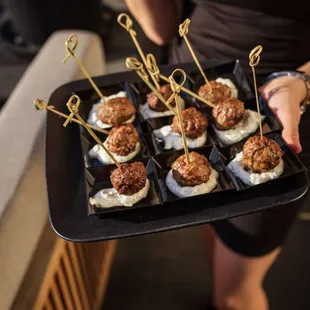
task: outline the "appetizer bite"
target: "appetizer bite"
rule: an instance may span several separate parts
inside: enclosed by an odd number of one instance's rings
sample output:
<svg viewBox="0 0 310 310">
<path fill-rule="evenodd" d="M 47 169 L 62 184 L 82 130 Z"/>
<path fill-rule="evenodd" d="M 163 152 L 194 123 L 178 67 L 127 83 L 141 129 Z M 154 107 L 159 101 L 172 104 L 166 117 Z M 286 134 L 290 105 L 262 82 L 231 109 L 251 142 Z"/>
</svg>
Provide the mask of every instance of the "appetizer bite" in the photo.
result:
<svg viewBox="0 0 310 310">
<path fill-rule="evenodd" d="M 102 190 L 97 193 L 93 197 L 89 199 L 90 204 L 95 206 L 99 208 L 108 208 L 118 206 L 124 206 L 128 207 L 132 206 L 147 196 L 150 186 L 150 182 L 147 178 L 147 172 L 145 167 L 142 162 L 133 162 L 135 163 L 122 164 L 111 173 L 110 178 L 113 188 L 105 189 Z"/>
<path fill-rule="evenodd" d="M 139 140 L 139 135 L 135 127 L 131 124 L 127 124 L 125 125 L 121 125 L 117 127 L 112 128 L 104 144 L 118 162 L 123 163 L 128 161 L 132 159 L 140 152 L 141 148 L 141 144 Z M 98 143 L 89 151 L 89 156 L 92 158 L 97 158 L 101 163 L 106 164 L 112 164 L 113 162 L 109 155 Z"/>
<path fill-rule="evenodd" d="M 203 98 L 214 104 L 217 104 L 230 98 L 238 98 L 238 91 L 234 83 L 229 79 L 218 78 L 215 80 L 213 80 L 201 86 L 198 91 L 198 95 Z"/>
<path fill-rule="evenodd" d="M 278 178 L 283 172 L 284 168 L 284 163 L 282 158 L 283 152 L 278 144 L 273 140 L 269 139 L 264 136 L 253 136 L 247 140 L 243 147 L 243 151 L 236 154 L 235 158 L 228 164 L 228 167 L 232 173 L 240 179 L 246 184 L 250 185 L 254 185 L 266 182 L 270 180 Z"/>
<path fill-rule="evenodd" d="M 146 119 L 160 117 L 168 116 L 173 114 L 167 107 L 158 97 L 154 91 L 152 91 L 146 95 L 147 97 L 147 102 L 144 104 L 140 106 L 139 110 L 143 118 Z M 166 101 L 170 98 L 173 93 L 170 84 L 166 84 L 159 87 L 161 88 L 158 90 L 163 97 Z M 183 111 L 185 104 L 185 103 L 183 99 L 179 95 L 179 100 L 180 106 Z M 175 99 L 171 102 L 170 106 L 175 107 L 176 106 Z"/>
<path fill-rule="evenodd" d="M 179 157 L 172 165 L 172 169 L 168 173 L 166 180 L 166 184 L 170 191 L 177 196 L 181 198 L 193 196 L 211 192 L 217 185 L 218 176 L 218 172 L 212 168 L 208 160 L 205 156 L 200 154 L 196 152 L 189 152 L 189 163 L 187 162 L 185 154 Z"/>
<path fill-rule="evenodd" d="M 257 131 L 260 123 L 260 119 L 258 113 L 249 109 L 245 109 L 243 102 L 235 98 L 230 98 L 220 102 L 213 108 L 212 113 L 213 127 L 216 134 L 223 144 L 228 145 L 238 142 L 247 137 L 251 134 Z"/>
<path fill-rule="evenodd" d="M 102 100 L 98 103 L 93 105 L 88 118 L 87 123 L 91 125 L 96 126 L 100 128 L 109 128 L 114 126 L 118 126 L 124 124 L 131 123 L 135 120 L 135 116 L 136 110 L 134 106 L 128 98 L 126 92 L 122 91 L 114 95 L 105 98 L 103 102 Z"/>
<path fill-rule="evenodd" d="M 189 148 L 196 148 L 205 145 L 207 138 L 207 130 L 208 122 L 206 116 L 199 111 L 195 107 L 191 107 L 182 111 L 184 131 L 187 139 L 187 144 Z M 164 150 L 172 149 L 179 150 L 183 148 L 182 133 L 179 124 L 178 116 L 174 116 L 173 120 L 171 125 L 164 126 L 161 128 L 153 131 L 155 136 L 160 142 L 164 141 Z"/>
</svg>

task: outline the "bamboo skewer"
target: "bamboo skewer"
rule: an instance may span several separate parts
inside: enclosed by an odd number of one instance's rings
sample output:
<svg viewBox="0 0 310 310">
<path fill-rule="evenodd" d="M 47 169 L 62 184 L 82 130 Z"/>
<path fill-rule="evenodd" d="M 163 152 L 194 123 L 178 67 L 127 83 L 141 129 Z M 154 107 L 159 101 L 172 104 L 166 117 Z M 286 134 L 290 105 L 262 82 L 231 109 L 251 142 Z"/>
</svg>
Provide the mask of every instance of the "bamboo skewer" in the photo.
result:
<svg viewBox="0 0 310 310">
<path fill-rule="evenodd" d="M 145 56 L 138 41 L 136 37 L 136 32 L 132 29 L 133 23 L 132 19 L 125 13 L 123 13 L 118 16 L 117 20 L 120 26 L 124 28 L 130 35 L 136 48 L 137 48 L 139 54 L 143 62 L 151 77 L 154 84 L 159 91 L 160 87 L 160 86 L 156 78 L 151 74 L 147 65 L 147 61 Z M 125 23 L 122 22 L 122 19 L 125 18 Z"/>
<path fill-rule="evenodd" d="M 69 115 L 67 115 L 57 110 L 56 110 L 54 106 L 48 106 L 43 99 L 37 99 L 35 100 L 34 101 L 34 105 L 37 110 L 47 110 L 56 114 L 64 118 L 68 119 L 69 117 Z M 109 135 L 109 131 L 103 129 L 90 125 L 88 125 L 90 128 L 96 131 Z M 80 121 L 74 118 L 73 118 L 70 120 L 81 125 L 83 125 Z"/>
<path fill-rule="evenodd" d="M 255 94 L 257 107 L 257 110 L 259 118 L 260 133 L 261 139 L 263 136 L 262 123 L 260 110 L 258 96 L 257 84 L 256 79 L 256 75 L 255 68 L 258 64 L 260 60 L 260 55 L 263 49 L 264 48 L 260 45 L 258 45 L 250 52 L 249 57 L 249 64 L 252 69 L 253 78 L 253 82 L 255 90 Z"/>
<path fill-rule="evenodd" d="M 210 102 L 193 92 L 186 88 L 182 86 L 181 89 L 183 91 L 190 95 L 198 100 L 199 100 L 213 108 L 216 106 L 214 104 Z M 160 78 L 165 81 L 169 82 L 169 79 L 165 76 L 161 74 L 160 73 Z"/>
<path fill-rule="evenodd" d="M 157 78 L 161 79 L 169 83 L 170 83 L 169 78 L 168 78 L 160 73 L 160 71 L 157 65 L 155 57 L 151 54 L 147 54 L 147 58 L 149 69 L 153 75 Z M 198 100 L 199 100 L 213 108 L 216 106 L 212 103 L 201 97 L 183 86 L 180 89 L 190 95 Z"/>
<path fill-rule="evenodd" d="M 177 114 L 171 106 L 170 103 L 172 100 L 169 102 L 168 102 L 170 98 L 166 101 L 160 92 L 151 84 L 145 71 L 143 67 L 143 64 L 139 62 L 136 58 L 128 57 L 126 60 L 126 64 L 127 68 L 132 69 L 130 70 L 135 70 L 136 72 L 139 76 L 155 94 L 159 99 L 162 103 L 164 103 L 171 112 L 175 115 Z"/>
<path fill-rule="evenodd" d="M 182 135 L 183 145 L 185 153 L 187 164 L 191 163 L 190 162 L 187 140 L 185 133 L 183 119 L 182 111 L 180 107 L 179 101 L 179 97 L 178 95 L 180 91 L 182 86 L 184 83 L 186 79 L 186 75 L 184 71 L 180 69 L 175 69 L 169 77 L 171 88 L 173 92 L 173 94 L 169 99 L 174 96 L 176 103 L 178 120 Z M 177 84 L 173 76 L 176 72 L 180 72 L 183 76 L 183 81 L 179 84 Z"/>
<path fill-rule="evenodd" d="M 63 60 L 62 63 L 66 63 L 71 56 L 73 57 L 80 68 L 80 69 L 84 75 L 87 79 L 103 102 L 105 103 L 106 101 L 102 93 L 97 86 L 86 69 L 79 60 L 77 56 L 75 55 L 75 51 L 77 47 L 79 42 L 79 38 L 76 34 L 72 34 L 65 43 L 65 47 L 68 53 L 67 54 Z"/>
<path fill-rule="evenodd" d="M 195 54 L 189 41 L 187 37 L 188 30 L 190 22 L 190 19 L 187 18 L 183 23 L 179 25 L 179 35 L 184 38 L 184 40 L 200 72 L 205 81 L 205 82 L 209 87 L 211 93 L 212 91 L 212 89 L 210 85 L 209 81 L 206 76 Z"/>
<path fill-rule="evenodd" d="M 94 139 L 104 150 L 109 156 L 116 165 L 118 167 L 120 167 L 120 164 L 114 157 L 111 153 L 104 145 L 98 137 L 92 130 L 89 126 L 82 118 L 79 114 L 78 110 L 80 103 L 80 98 L 76 95 L 72 95 L 69 99 L 66 105 L 71 113 L 70 114 L 68 118 L 63 125 L 65 128 L 73 118 L 75 116 L 82 124 L 88 132 Z M 72 101 L 76 100 L 76 102 L 75 103 Z"/>
</svg>

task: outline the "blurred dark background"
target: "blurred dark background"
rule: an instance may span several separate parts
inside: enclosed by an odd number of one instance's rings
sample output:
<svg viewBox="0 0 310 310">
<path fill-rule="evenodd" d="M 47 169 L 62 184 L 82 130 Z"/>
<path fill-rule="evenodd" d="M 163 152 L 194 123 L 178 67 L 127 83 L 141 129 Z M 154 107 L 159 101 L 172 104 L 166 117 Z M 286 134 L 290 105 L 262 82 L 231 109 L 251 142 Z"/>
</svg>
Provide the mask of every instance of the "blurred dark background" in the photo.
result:
<svg viewBox="0 0 310 310">
<path fill-rule="evenodd" d="M 89 1 L 79 0 L 54 0 L 50 1 L 30 0 L 0 0 L 0 108 L 5 102 L 25 70 L 42 45 L 53 32 L 57 30 L 68 29 L 80 29 L 89 30 L 97 33 L 101 38 L 104 46 L 107 65 L 106 75 L 111 72 L 126 70 L 124 63 L 125 57 L 136 54 L 135 48 L 128 35 L 117 23 L 116 18 L 119 13 L 126 11 L 126 6 L 123 0 L 93 0 Z M 138 32 L 140 44 L 148 50 L 155 54 L 159 62 L 165 62 L 165 48 L 160 48 L 156 46 L 146 38 L 137 24 L 135 24 L 135 28 Z"/>
</svg>

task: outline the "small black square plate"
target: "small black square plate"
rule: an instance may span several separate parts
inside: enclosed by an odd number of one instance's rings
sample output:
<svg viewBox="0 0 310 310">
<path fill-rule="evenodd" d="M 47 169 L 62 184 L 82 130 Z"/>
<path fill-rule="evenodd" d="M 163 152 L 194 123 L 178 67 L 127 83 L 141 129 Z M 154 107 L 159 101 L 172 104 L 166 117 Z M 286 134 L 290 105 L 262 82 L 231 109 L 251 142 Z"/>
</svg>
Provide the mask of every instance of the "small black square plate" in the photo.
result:
<svg viewBox="0 0 310 310">
<path fill-rule="evenodd" d="M 207 157 L 213 169 L 214 169 L 219 173 L 219 177 L 217 187 L 211 192 L 206 194 L 198 195 L 196 196 L 201 198 L 201 202 L 203 202 L 205 197 L 211 195 L 218 194 L 224 191 L 233 190 L 235 189 L 226 170 L 225 166 L 217 149 L 216 146 L 206 146 L 199 148 L 195 149 L 195 152 L 202 154 Z M 184 150 L 179 150 L 181 151 L 176 151 L 155 155 L 154 158 L 157 164 L 154 164 L 155 170 L 157 176 L 158 182 L 164 202 L 171 202 L 179 200 L 185 200 L 190 199 L 193 197 L 180 198 L 175 195 L 170 191 L 166 185 L 166 177 L 168 173 L 171 169 L 173 162 L 180 156 L 184 154 Z"/>
<path fill-rule="evenodd" d="M 288 178 L 297 174 L 308 171 L 299 158 L 288 146 L 283 139 L 280 134 L 276 133 L 265 134 L 266 137 L 271 139 L 277 142 L 280 146 L 284 154 L 282 158 L 284 162 L 284 170 L 281 176 L 276 179 L 263 183 L 256 185 L 249 185 L 244 183 L 237 177 L 227 168 L 227 172 L 228 172 L 235 186 L 238 191 L 242 191 L 251 188 L 261 186 L 275 182 L 280 179 Z M 234 158 L 237 153 L 241 152 L 245 141 L 229 146 L 223 148 L 219 148 L 219 152 L 221 153 L 223 160 L 226 166 Z"/>
<path fill-rule="evenodd" d="M 146 198 L 141 200 L 134 205 L 130 207 L 119 206 L 115 207 L 107 208 L 98 208 L 88 203 L 88 215 L 101 215 L 113 212 L 115 212 L 136 209 L 138 208 L 156 206 L 161 205 L 161 198 L 157 182 L 155 176 L 153 164 L 152 160 L 145 158 L 139 158 L 138 160 L 142 162 L 145 166 L 147 170 L 147 176 L 150 181 L 150 188 L 148 194 Z M 88 200 L 101 190 L 107 188 L 112 188 L 110 177 L 111 172 L 116 168 L 116 165 L 107 165 L 105 166 L 95 167 L 86 169 L 87 188 L 88 194 Z"/>
<path fill-rule="evenodd" d="M 97 94 L 91 95 L 90 91 L 83 91 L 74 93 L 79 96 L 82 101 L 79 109 L 79 113 L 85 122 L 87 122 L 89 114 L 91 110 L 93 105 L 99 103 L 100 99 Z M 104 96 L 110 96 L 118 93 L 122 91 L 126 92 L 127 96 L 133 105 L 135 105 L 133 96 L 130 88 L 127 82 L 123 82 L 111 85 L 100 88 Z M 90 141 L 93 141 L 93 139 L 83 126 L 79 126 L 82 134 Z M 106 134 L 95 131 L 96 135 L 102 140 L 106 139 Z M 135 127 L 138 124 L 137 119 L 137 114 L 134 123 Z M 112 128 L 106 128 L 105 130 L 109 131 Z"/>
<path fill-rule="evenodd" d="M 263 134 L 266 134 L 274 132 L 280 132 L 282 129 L 282 127 L 268 106 L 266 102 L 261 99 L 259 103 L 261 115 L 262 115 L 262 126 Z M 217 135 L 216 131 L 214 129 L 214 125 L 211 123 L 213 122 L 211 117 L 210 114 L 208 116 L 210 125 L 209 126 L 217 145 L 218 144 L 222 147 L 228 146 L 227 145 L 223 143 Z M 253 111 L 257 111 L 256 101 L 255 98 L 244 101 L 245 109 L 248 109 Z M 257 131 L 251 134 L 247 137 L 242 139 L 240 142 L 247 140 L 249 136 L 257 135 L 260 131 L 258 126 Z"/>
<path fill-rule="evenodd" d="M 162 128 L 163 126 L 170 125 L 172 124 L 173 116 L 168 116 L 166 117 L 156 118 L 152 119 L 148 119 L 147 122 L 148 127 L 151 133 L 152 144 L 156 154 L 164 153 L 173 151 L 173 149 L 164 149 L 164 142 L 156 137 L 153 131 Z M 205 145 L 205 146 L 212 145 L 216 144 L 217 142 L 216 138 L 214 137 L 213 130 L 208 125 L 207 130 L 207 141 Z"/>
</svg>

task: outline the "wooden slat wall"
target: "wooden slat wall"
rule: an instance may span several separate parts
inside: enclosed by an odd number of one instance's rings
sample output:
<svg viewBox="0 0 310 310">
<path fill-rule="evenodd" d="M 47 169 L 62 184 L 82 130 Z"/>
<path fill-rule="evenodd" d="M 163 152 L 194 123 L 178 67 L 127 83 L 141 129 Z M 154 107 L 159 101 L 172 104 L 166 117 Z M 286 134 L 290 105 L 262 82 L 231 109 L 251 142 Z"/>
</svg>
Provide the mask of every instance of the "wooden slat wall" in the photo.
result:
<svg viewBox="0 0 310 310">
<path fill-rule="evenodd" d="M 117 241 L 111 241 L 91 243 L 71 243 L 59 238 L 56 243 L 55 248 L 40 288 L 36 301 L 34 309 L 37 310 L 96 310 L 101 308 L 111 269 Z"/>
</svg>

